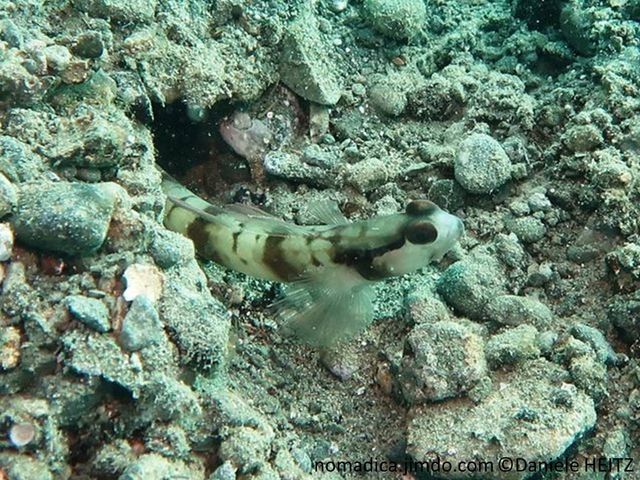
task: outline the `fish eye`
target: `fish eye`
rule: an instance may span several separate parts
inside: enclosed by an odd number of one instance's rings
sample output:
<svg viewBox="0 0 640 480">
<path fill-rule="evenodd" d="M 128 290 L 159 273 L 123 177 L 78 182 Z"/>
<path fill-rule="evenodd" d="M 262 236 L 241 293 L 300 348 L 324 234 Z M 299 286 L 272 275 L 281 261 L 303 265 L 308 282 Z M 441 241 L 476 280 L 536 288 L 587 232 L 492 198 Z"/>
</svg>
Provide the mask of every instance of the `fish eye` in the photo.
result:
<svg viewBox="0 0 640 480">
<path fill-rule="evenodd" d="M 436 227 L 431 222 L 425 221 L 417 221 L 409 224 L 405 229 L 404 234 L 406 239 L 411 243 L 420 245 L 434 242 L 437 238 L 438 234 Z"/>
<path fill-rule="evenodd" d="M 440 208 L 434 203 L 428 200 L 412 200 L 407 206 L 405 211 L 409 215 L 415 216 L 418 215 L 427 215 L 434 212 Z"/>
</svg>

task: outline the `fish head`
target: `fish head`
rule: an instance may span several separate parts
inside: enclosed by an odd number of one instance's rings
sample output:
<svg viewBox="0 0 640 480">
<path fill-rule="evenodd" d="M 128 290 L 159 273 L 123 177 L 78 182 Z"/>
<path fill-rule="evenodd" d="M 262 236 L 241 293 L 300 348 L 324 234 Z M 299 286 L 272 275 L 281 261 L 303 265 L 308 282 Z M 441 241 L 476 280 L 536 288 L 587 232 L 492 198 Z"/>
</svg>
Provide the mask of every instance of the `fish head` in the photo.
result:
<svg viewBox="0 0 640 480">
<path fill-rule="evenodd" d="M 403 231 L 404 236 L 412 255 L 418 263 L 428 263 L 434 260 L 440 260 L 456 243 L 464 233 L 464 226 L 461 219 L 441 209 L 433 202 L 426 200 L 414 200 L 408 204 L 405 212 L 408 218 Z"/>
</svg>

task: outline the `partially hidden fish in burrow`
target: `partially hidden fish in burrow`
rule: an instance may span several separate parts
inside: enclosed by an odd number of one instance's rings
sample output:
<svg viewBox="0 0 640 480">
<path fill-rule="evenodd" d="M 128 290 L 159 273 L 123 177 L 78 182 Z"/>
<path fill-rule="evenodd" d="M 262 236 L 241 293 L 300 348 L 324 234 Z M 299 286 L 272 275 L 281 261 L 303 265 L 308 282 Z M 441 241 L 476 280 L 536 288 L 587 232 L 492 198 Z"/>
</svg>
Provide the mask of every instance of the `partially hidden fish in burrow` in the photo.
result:
<svg viewBox="0 0 640 480">
<path fill-rule="evenodd" d="M 408 204 L 404 213 L 376 217 L 368 220 L 349 222 L 334 203 L 321 204 L 314 214 L 325 225 L 301 226 L 283 221 L 254 207 L 241 205 L 215 206 L 198 197 L 167 174 L 163 174 L 163 190 L 167 197 L 164 222 L 168 229 L 181 233 L 192 240 L 199 255 L 229 268 L 257 278 L 290 283 L 282 299 L 277 304 L 280 316 L 286 320 L 286 325 L 305 341 L 318 346 L 330 346 L 342 339 L 350 337 L 370 324 L 373 318 L 373 298 L 372 283 L 412 272 L 442 258 L 454 245 L 465 229 L 459 218 L 444 211 L 428 200 L 414 200 Z"/>
</svg>

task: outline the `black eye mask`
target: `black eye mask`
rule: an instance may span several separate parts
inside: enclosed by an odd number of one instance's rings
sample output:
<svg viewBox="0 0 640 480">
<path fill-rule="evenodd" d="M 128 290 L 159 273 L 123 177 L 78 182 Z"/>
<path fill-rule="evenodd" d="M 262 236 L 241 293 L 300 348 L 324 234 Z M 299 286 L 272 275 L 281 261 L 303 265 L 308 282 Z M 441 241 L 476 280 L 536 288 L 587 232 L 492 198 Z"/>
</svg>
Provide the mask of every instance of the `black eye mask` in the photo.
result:
<svg viewBox="0 0 640 480">
<path fill-rule="evenodd" d="M 408 224 L 405 228 L 404 233 L 406 240 L 413 244 L 423 245 L 434 242 L 437 238 L 438 234 L 436 227 L 430 222 L 426 220 L 418 220 Z"/>
</svg>

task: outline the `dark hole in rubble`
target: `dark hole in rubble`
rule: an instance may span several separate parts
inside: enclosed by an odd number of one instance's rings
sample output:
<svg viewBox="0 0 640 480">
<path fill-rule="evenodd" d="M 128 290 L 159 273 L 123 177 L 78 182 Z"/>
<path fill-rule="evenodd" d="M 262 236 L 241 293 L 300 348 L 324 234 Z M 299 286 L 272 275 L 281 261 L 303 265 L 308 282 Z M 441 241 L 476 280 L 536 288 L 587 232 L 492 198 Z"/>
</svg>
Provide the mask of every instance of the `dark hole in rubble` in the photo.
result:
<svg viewBox="0 0 640 480">
<path fill-rule="evenodd" d="M 238 156 L 224 141 L 219 131 L 219 123 L 237 108 L 228 102 L 221 102 L 215 107 L 204 112 L 201 119 L 193 119 L 186 105 L 182 102 L 177 102 L 164 106 L 154 105 L 154 121 L 152 127 L 156 152 L 156 160 L 159 166 L 189 187 L 212 194 L 226 190 L 234 183 L 245 182 L 251 178 L 247 162 Z"/>
</svg>

